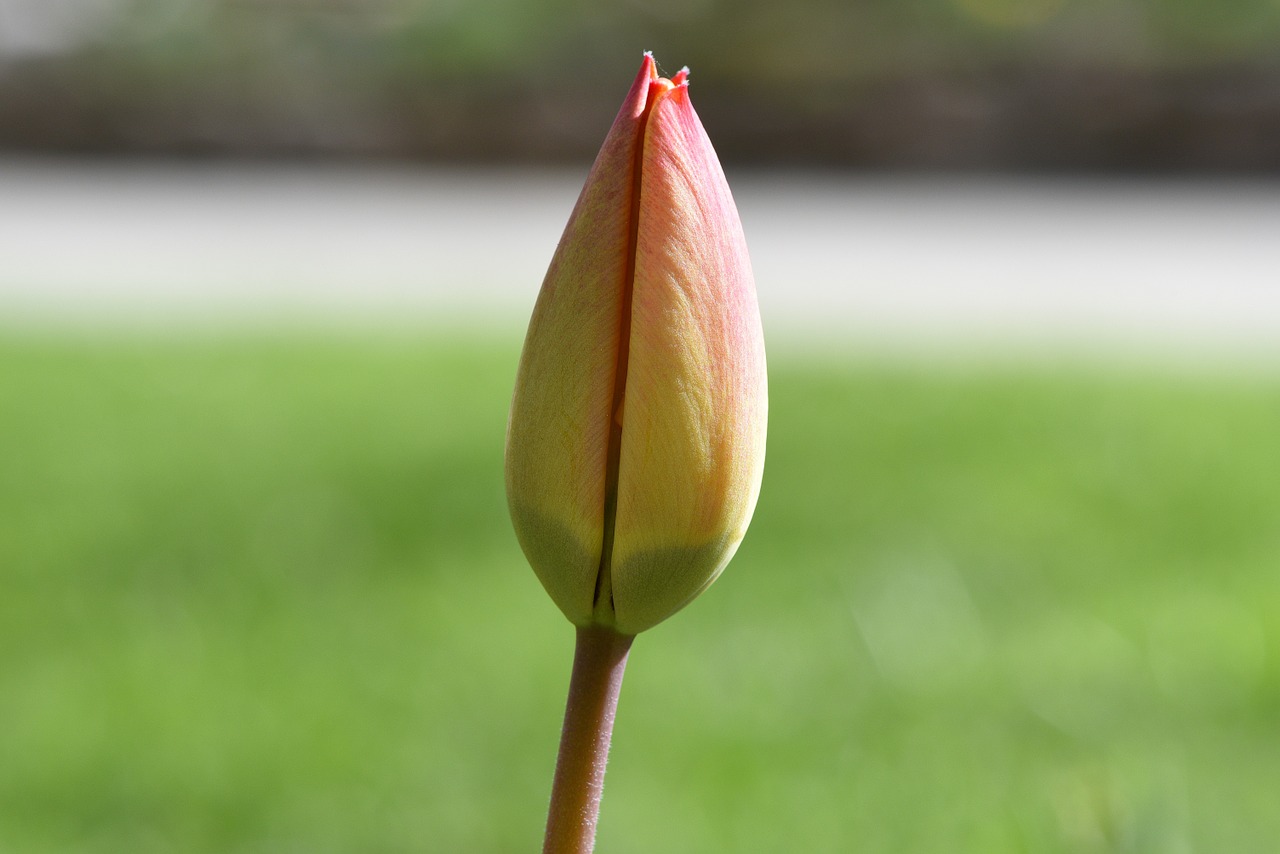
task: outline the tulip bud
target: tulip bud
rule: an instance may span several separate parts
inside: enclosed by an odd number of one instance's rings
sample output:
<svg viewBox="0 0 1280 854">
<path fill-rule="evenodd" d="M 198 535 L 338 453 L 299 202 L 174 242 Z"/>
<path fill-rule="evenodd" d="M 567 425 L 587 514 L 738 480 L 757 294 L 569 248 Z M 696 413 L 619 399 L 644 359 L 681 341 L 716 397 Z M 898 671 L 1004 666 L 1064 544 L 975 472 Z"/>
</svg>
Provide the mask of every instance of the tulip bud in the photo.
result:
<svg viewBox="0 0 1280 854">
<path fill-rule="evenodd" d="M 763 472 L 767 411 L 765 354 L 754 283 L 740 221 L 718 159 L 690 102 L 686 68 L 669 80 L 660 78 L 648 53 L 593 166 L 542 284 L 522 352 L 507 430 L 506 483 L 511 515 L 520 544 L 544 587 L 571 622 L 581 627 L 599 623 L 631 636 L 679 611 L 714 580 L 738 548 L 754 509 Z"/>
</svg>

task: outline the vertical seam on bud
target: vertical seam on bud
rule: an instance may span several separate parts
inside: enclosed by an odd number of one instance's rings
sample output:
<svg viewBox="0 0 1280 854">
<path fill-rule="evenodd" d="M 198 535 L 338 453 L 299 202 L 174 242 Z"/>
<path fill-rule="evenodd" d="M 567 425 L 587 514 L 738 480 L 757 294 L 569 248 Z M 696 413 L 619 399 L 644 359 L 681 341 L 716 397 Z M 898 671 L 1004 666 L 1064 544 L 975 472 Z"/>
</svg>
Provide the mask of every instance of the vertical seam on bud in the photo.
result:
<svg viewBox="0 0 1280 854">
<path fill-rule="evenodd" d="M 654 87 L 651 79 L 644 107 L 639 119 L 633 164 L 626 268 L 622 294 L 617 356 L 615 365 L 613 392 L 609 416 L 609 434 L 606 459 L 603 531 L 600 560 L 595 586 L 592 611 L 595 621 L 611 625 L 615 623 L 615 614 L 611 574 L 616 524 L 623 417 L 631 335 L 632 307 L 638 245 L 642 172 L 647 124 L 655 99 Z"/>
</svg>

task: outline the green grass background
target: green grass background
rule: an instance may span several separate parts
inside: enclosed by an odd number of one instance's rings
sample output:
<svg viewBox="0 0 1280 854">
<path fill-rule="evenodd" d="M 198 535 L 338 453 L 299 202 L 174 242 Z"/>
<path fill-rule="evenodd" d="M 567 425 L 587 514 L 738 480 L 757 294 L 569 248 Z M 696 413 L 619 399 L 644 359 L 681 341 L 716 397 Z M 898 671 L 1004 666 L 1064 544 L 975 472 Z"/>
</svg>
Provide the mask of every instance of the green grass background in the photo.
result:
<svg viewBox="0 0 1280 854">
<path fill-rule="evenodd" d="M 707 595 L 635 643 L 620 708 L 599 837 L 600 852 L 1137 852 L 1239 854 L 1274 851 L 1280 824 L 1280 379 L 1181 376 L 1161 371 L 788 358 L 774 354 L 768 467 L 754 524 L 736 560 Z M 518 342 L 483 336 L 246 335 L 233 337 L 6 335 L 0 338 L 0 852 L 509 852 L 538 850 L 568 674 L 573 634 L 525 565 L 506 518 L 500 453 Z"/>
</svg>

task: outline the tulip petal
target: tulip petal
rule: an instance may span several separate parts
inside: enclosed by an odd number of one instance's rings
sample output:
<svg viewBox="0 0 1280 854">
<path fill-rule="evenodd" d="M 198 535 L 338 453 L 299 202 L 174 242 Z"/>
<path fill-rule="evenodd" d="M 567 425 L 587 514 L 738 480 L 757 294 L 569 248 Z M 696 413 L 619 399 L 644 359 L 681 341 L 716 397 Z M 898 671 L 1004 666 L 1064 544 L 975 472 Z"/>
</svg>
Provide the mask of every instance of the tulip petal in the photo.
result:
<svg viewBox="0 0 1280 854">
<path fill-rule="evenodd" d="M 632 217 L 636 167 L 651 83 L 658 79 L 652 56 L 647 55 L 591 170 L 546 275 L 531 320 L 519 366 L 507 434 L 506 475 L 509 504 L 518 539 L 539 579 L 566 616 L 577 625 L 589 625 L 600 564 L 606 500 L 606 475 L 622 329 L 631 259 Z"/>
<path fill-rule="evenodd" d="M 765 355 L 753 277 L 737 210 L 713 148 L 688 98 L 687 82 L 659 94 L 651 105 L 644 136 L 631 316 L 631 326 L 611 578 L 617 630 L 631 634 L 655 624 L 682 607 L 715 579 L 740 543 L 755 506 L 763 470 L 767 408 Z"/>
</svg>

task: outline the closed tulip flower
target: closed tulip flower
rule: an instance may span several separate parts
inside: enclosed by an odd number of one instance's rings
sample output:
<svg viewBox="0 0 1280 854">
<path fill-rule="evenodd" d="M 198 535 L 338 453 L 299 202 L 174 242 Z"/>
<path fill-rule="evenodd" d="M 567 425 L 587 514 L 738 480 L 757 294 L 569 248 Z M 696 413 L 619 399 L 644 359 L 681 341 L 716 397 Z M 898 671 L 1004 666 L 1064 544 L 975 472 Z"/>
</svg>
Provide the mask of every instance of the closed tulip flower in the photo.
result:
<svg viewBox="0 0 1280 854">
<path fill-rule="evenodd" d="M 668 79 L 660 78 L 648 53 L 592 168 L 541 287 L 521 357 L 507 432 L 506 483 L 513 524 L 526 556 L 552 599 L 576 626 L 602 625 L 629 636 L 653 626 L 690 602 L 718 576 L 741 542 L 758 497 L 764 462 L 767 402 L 765 354 L 752 272 L 736 207 L 713 148 L 690 102 L 687 69 Z"/>
</svg>

